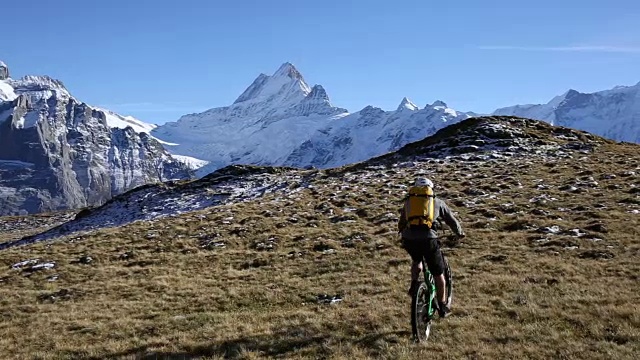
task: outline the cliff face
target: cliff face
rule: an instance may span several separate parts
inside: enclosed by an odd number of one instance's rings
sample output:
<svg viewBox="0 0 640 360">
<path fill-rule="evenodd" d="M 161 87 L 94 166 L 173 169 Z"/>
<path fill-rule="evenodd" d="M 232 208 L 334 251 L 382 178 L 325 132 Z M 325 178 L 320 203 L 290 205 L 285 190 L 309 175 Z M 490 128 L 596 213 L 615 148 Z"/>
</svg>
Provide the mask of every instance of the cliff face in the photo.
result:
<svg viewBox="0 0 640 360">
<path fill-rule="evenodd" d="M 191 177 L 192 173 L 184 164 L 171 157 L 157 141 L 146 133 L 137 133 L 130 127 L 122 129 L 109 127 L 105 113 L 73 98 L 60 82 L 51 78 L 30 76 L 19 80 L 4 80 L 5 84 L 12 88 L 16 96 L 12 101 L 0 101 L 0 215 L 37 212 L 100 205 L 115 195 L 122 193 L 134 187 L 152 182 Z"/>
</svg>

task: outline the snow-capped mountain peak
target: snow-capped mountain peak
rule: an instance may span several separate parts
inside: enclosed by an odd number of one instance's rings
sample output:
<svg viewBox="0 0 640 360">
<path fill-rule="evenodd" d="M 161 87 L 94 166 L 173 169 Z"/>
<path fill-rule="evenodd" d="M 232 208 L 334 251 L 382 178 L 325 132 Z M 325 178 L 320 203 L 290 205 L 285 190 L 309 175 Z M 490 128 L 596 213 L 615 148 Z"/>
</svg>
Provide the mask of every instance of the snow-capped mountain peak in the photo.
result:
<svg viewBox="0 0 640 360">
<path fill-rule="evenodd" d="M 302 80 L 300 81 L 304 82 L 304 80 L 301 73 L 296 69 L 294 65 L 289 62 L 285 62 L 273 75 L 272 78 L 287 77 L 293 79 Z"/>
<path fill-rule="evenodd" d="M 448 106 L 445 102 L 440 100 L 435 100 L 433 104 L 429 105 L 434 108 L 440 108 L 445 109 L 443 108 L 448 108 Z"/>
<path fill-rule="evenodd" d="M 401 111 L 406 110 L 415 111 L 419 110 L 419 107 L 406 97 L 404 97 L 401 102 L 397 109 L 397 111 Z"/>
<path fill-rule="evenodd" d="M 457 117 L 462 116 L 471 116 L 471 113 L 463 113 L 459 112 L 454 109 L 450 108 L 445 102 L 440 100 L 436 100 L 434 103 L 427 107 L 429 110 L 429 108 L 435 110 L 433 111 L 441 112 L 449 116 Z M 443 116 L 442 121 L 446 122 L 448 121 L 445 116 L 444 118 Z"/>
<path fill-rule="evenodd" d="M 45 75 L 41 76 L 27 75 L 18 80 L 8 79 L 7 82 L 14 90 L 17 95 L 26 94 L 32 101 L 36 102 L 40 100 L 48 99 L 49 97 L 54 96 L 66 98 L 70 98 L 71 96 L 69 92 L 61 81 Z"/>
<path fill-rule="evenodd" d="M 286 111 L 286 114 L 293 116 L 308 116 L 313 114 L 318 115 L 333 115 L 345 114 L 349 113 L 346 109 L 338 108 L 331 105 L 329 97 L 325 89 L 320 85 L 315 85 L 307 96 L 298 104 Z"/>
<path fill-rule="evenodd" d="M 185 115 L 175 122 L 169 122 L 153 130 L 152 135 L 166 142 L 174 155 L 193 156 L 210 162 L 208 166 L 198 171 L 202 175 L 232 163 L 269 164 L 283 160 L 298 146 L 308 139 L 310 134 L 347 115 L 349 111 L 331 105 L 327 92 L 320 84 L 310 88 L 298 70 L 290 63 L 285 63 L 271 75 L 260 74 L 232 105 L 210 109 L 200 113 Z"/>
<path fill-rule="evenodd" d="M 274 104 L 294 104 L 302 100 L 312 91 L 298 70 L 290 63 L 285 63 L 271 76 L 260 74 L 254 81 L 236 100 L 234 104 L 246 103 L 267 102 Z"/>
<path fill-rule="evenodd" d="M 311 100 L 311 99 L 319 101 L 324 101 L 329 102 L 329 98 L 325 89 L 320 85 L 315 85 L 305 99 L 306 100 Z"/>
</svg>

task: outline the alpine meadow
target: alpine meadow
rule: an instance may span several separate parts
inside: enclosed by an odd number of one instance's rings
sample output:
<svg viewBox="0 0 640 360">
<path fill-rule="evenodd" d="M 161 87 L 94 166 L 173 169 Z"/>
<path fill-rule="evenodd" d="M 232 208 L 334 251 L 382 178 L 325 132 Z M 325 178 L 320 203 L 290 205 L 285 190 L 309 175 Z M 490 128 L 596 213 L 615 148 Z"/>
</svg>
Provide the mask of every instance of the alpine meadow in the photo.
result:
<svg viewBox="0 0 640 360">
<path fill-rule="evenodd" d="M 640 349 L 638 216 L 640 212 L 640 157 L 637 144 L 618 143 L 584 132 L 517 117 L 484 117 L 467 119 L 393 152 L 361 163 L 329 169 L 305 169 L 232 165 L 199 179 L 160 183 L 130 190 L 99 207 L 79 212 L 63 212 L 2 218 L 0 287 L 2 323 L 1 353 L 16 358 L 60 359 L 317 358 L 365 359 L 370 358 L 411 359 L 436 353 L 447 359 L 548 358 L 570 359 L 601 358 L 633 359 Z M 435 321 L 428 343 L 416 344 L 411 341 L 410 300 L 406 293 L 410 262 L 397 237 L 396 223 L 403 194 L 417 172 L 434 179 L 436 194 L 450 201 L 468 234 L 462 242 L 441 244 L 453 270 L 454 297 L 451 317 Z"/>
</svg>

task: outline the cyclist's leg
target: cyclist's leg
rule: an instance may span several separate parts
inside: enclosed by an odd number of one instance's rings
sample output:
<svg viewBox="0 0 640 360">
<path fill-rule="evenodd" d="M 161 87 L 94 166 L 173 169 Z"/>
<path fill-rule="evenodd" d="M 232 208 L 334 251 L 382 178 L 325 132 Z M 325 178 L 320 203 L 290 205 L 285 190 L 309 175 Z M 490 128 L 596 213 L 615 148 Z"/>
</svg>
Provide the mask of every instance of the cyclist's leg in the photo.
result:
<svg viewBox="0 0 640 360">
<path fill-rule="evenodd" d="M 433 275 L 436 287 L 438 300 L 441 303 L 446 303 L 446 282 L 444 274 L 445 267 L 440 248 L 438 244 L 437 239 L 433 238 L 434 239 L 428 239 L 427 244 L 428 248 L 425 257 L 430 272 Z"/>
<path fill-rule="evenodd" d="M 410 256 L 412 260 L 411 271 L 411 284 L 409 290 L 409 295 L 411 295 L 419 282 L 419 278 L 422 271 L 422 263 L 423 251 L 420 240 L 415 240 L 403 238 L 402 241 L 402 246 L 407 252 Z"/>
</svg>

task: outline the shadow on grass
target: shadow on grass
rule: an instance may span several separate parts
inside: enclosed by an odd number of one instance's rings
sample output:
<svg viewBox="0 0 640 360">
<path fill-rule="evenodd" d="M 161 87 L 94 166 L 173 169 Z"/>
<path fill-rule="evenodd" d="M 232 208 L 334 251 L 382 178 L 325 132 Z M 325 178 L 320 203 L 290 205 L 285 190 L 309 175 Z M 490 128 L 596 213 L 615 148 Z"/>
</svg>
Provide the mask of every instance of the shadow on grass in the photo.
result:
<svg viewBox="0 0 640 360">
<path fill-rule="evenodd" d="M 340 344 L 341 347 L 347 344 L 360 348 L 373 356 L 379 355 L 380 350 L 390 344 L 398 343 L 403 338 L 409 338 L 411 335 L 410 331 L 401 331 L 378 333 L 357 337 L 358 336 L 333 335 L 325 333 L 319 334 L 310 333 L 302 328 L 291 328 L 281 330 L 273 334 L 265 334 L 253 336 L 241 337 L 233 340 L 217 341 L 185 347 L 182 351 L 174 352 L 153 351 L 149 350 L 152 345 L 133 348 L 126 351 L 108 355 L 104 358 L 111 359 L 132 358 L 144 360 L 169 359 L 177 359 L 182 360 L 209 357 L 232 359 L 241 359 L 248 353 L 257 353 L 262 357 L 276 357 L 294 353 L 323 358 L 330 357 L 332 352 L 330 348 L 331 344 Z"/>
</svg>

